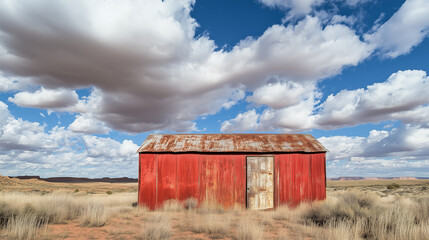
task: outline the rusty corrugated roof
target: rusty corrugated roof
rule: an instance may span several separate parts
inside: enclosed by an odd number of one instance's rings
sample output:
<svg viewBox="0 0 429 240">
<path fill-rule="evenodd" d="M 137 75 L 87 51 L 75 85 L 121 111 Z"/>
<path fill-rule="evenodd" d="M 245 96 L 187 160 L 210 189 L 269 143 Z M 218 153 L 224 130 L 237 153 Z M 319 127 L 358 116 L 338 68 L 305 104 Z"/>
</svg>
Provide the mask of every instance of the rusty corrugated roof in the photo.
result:
<svg viewBox="0 0 429 240">
<path fill-rule="evenodd" d="M 172 152 L 176 153 L 183 152 L 205 152 L 209 153 L 222 152 L 251 152 L 258 153 L 281 152 L 304 152 L 308 153 L 315 152 L 328 152 L 314 137 L 309 134 L 152 134 L 147 137 L 137 152 Z"/>
</svg>

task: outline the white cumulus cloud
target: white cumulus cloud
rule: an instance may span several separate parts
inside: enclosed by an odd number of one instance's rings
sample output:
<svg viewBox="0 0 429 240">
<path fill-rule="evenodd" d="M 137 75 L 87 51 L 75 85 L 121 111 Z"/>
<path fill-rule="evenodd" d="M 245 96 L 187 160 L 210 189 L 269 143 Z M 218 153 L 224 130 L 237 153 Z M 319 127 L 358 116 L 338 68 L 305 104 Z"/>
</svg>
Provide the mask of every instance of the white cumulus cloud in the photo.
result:
<svg viewBox="0 0 429 240">
<path fill-rule="evenodd" d="M 93 117 L 89 115 L 83 114 L 85 115 L 80 115 L 76 116 L 76 119 L 70 124 L 68 128 L 74 132 L 96 134 L 106 134 L 110 132 L 110 128 L 107 127 L 104 122 L 100 121 Z"/>
<path fill-rule="evenodd" d="M 22 107 L 45 108 L 51 109 L 56 108 L 63 108 L 75 105 L 78 102 L 79 98 L 76 92 L 65 89 L 45 89 L 43 87 L 35 92 L 20 92 L 15 94 L 14 97 L 10 97 L 8 100 Z"/>
<path fill-rule="evenodd" d="M 383 24 L 373 33 L 365 35 L 365 40 L 371 43 L 375 47 L 379 49 L 383 55 L 392 58 L 396 57 L 403 54 L 409 53 L 413 47 L 419 44 L 429 33 L 429 5 L 427 0 L 407 0 L 393 16 L 388 21 Z"/>
</svg>

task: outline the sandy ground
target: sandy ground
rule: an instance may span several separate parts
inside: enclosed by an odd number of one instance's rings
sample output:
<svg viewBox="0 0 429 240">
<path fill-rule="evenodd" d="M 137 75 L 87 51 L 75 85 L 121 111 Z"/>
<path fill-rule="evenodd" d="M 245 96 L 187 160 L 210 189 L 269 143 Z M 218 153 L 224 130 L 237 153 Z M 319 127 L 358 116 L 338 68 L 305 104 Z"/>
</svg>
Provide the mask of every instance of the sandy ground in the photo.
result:
<svg viewBox="0 0 429 240">
<path fill-rule="evenodd" d="M 96 228 L 86 227 L 81 227 L 78 221 L 73 221 L 67 224 L 63 224 L 49 225 L 45 231 L 51 239 L 127 239 L 140 239 L 146 225 L 146 223 L 150 221 L 151 217 L 154 213 L 147 213 L 142 216 L 131 216 L 128 214 L 111 218 L 105 226 Z M 225 234 L 214 234 L 196 233 L 192 231 L 192 224 L 194 216 L 188 213 L 168 213 L 162 213 L 167 215 L 172 219 L 173 233 L 170 239 L 235 239 L 235 233 L 240 215 L 233 218 L 237 221 L 232 221 L 229 233 Z M 315 239 L 299 232 L 299 226 L 281 221 L 275 221 L 262 224 L 265 229 L 263 239 L 279 239 L 280 236 L 286 239 Z M 223 213 L 226 215 L 229 213 Z"/>
</svg>

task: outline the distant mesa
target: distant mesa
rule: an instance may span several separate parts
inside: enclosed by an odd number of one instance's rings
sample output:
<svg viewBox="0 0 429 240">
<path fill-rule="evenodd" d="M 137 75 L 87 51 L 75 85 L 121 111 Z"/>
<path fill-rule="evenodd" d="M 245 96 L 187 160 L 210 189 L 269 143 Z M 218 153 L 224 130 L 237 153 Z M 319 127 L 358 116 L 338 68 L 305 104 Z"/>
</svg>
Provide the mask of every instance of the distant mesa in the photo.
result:
<svg viewBox="0 0 429 240">
<path fill-rule="evenodd" d="M 93 178 L 87 178 L 67 177 L 60 177 L 42 178 L 39 176 L 16 176 L 14 177 L 9 177 L 11 178 L 24 179 L 22 180 L 29 179 L 35 179 L 50 182 L 74 183 L 98 182 L 119 183 L 133 183 L 138 182 L 138 179 L 130 178 L 126 177 L 118 178 L 108 178 L 110 177 L 97 178 L 91 179 Z"/>
<path fill-rule="evenodd" d="M 425 178 L 409 177 L 339 177 L 337 178 L 328 178 L 328 180 L 336 181 L 343 180 L 410 180 L 423 179 Z"/>
</svg>

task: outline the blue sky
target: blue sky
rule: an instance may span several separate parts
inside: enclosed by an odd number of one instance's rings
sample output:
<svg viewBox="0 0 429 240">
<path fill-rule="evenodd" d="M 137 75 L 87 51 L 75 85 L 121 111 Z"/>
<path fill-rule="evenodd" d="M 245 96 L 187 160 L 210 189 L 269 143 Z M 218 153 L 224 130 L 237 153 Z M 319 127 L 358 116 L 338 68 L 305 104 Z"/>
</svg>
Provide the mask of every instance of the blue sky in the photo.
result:
<svg viewBox="0 0 429 240">
<path fill-rule="evenodd" d="M 429 76 L 429 4 L 427 0 L 386 1 L 350 0 L 245 0 L 95 1 L 15 1 L 1 0 L 0 19 L 0 175 L 76 176 L 85 177 L 137 177 L 137 148 L 150 133 L 310 133 L 329 149 L 327 167 L 328 177 L 349 176 L 410 176 L 429 177 Z"/>
</svg>

